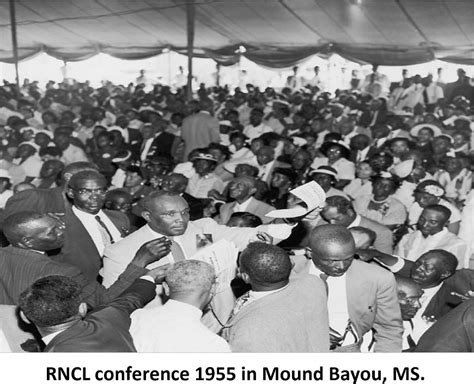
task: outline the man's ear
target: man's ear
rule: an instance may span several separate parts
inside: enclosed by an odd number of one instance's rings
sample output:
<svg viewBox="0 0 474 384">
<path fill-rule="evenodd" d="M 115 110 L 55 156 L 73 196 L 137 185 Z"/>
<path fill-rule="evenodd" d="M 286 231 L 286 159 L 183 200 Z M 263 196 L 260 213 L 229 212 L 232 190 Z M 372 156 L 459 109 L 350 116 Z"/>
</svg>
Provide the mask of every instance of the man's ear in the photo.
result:
<svg viewBox="0 0 474 384">
<path fill-rule="evenodd" d="M 67 198 L 68 196 L 71 200 L 72 199 L 74 198 L 73 191 L 70 187 L 68 187 L 66 192 Z"/>
<path fill-rule="evenodd" d="M 68 172 L 64 174 L 63 177 L 64 180 L 66 184 L 68 183 L 72 176 L 72 174 Z"/>
<path fill-rule="evenodd" d="M 440 275 L 440 276 L 442 280 L 444 280 L 451 276 L 452 275 L 454 274 L 448 271 L 445 272 Z"/>
<path fill-rule="evenodd" d="M 163 280 L 162 285 L 165 295 L 169 297 L 170 290 L 168 285 L 166 281 L 164 281 Z"/>
<path fill-rule="evenodd" d="M 249 275 L 245 272 L 241 272 L 240 275 L 241 279 L 247 284 L 250 284 L 250 279 Z"/>
<path fill-rule="evenodd" d="M 28 324 L 32 324 L 30 320 L 27 317 L 21 309 L 19 312 L 20 317 L 22 321 Z"/>
<path fill-rule="evenodd" d="M 151 221 L 151 213 L 149 211 L 145 210 L 144 209 L 141 213 L 142 218 L 148 223 Z"/>
<path fill-rule="evenodd" d="M 81 303 L 80 304 L 78 310 L 78 315 L 82 318 L 84 318 L 86 316 L 87 312 L 87 304 L 83 302 Z"/>
<path fill-rule="evenodd" d="M 20 240 L 20 244 L 24 245 L 25 247 L 30 248 L 31 246 L 31 241 L 32 239 L 26 236 L 22 236 Z"/>
<path fill-rule="evenodd" d="M 113 203 L 109 200 L 107 200 L 106 202 L 105 200 L 104 206 L 105 208 L 111 210 L 112 204 Z"/>
</svg>

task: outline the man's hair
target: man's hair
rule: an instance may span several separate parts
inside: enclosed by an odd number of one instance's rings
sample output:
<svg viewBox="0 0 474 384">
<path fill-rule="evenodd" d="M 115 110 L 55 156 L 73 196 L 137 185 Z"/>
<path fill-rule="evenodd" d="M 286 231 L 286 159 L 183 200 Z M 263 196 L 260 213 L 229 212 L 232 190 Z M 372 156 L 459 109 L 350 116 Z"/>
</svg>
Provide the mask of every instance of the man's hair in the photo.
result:
<svg viewBox="0 0 474 384">
<path fill-rule="evenodd" d="M 170 296 L 178 294 L 189 294 L 203 292 L 208 292 L 212 287 L 215 281 L 216 276 L 213 266 L 205 262 L 198 260 L 183 260 L 173 264 L 167 272 L 165 280 L 170 290 Z"/>
<path fill-rule="evenodd" d="M 310 235 L 310 239 L 311 247 L 314 254 L 315 250 L 321 251 L 321 244 L 323 249 L 328 247 L 332 244 L 336 244 L 340 245 L 350 243 L 354 244 L 354 240 L 352 235 L 350 231 L 345 227 L 341 225 L 335 224 L 325 224 L 327 225 L 316 226 L 312 231 Z"/>
<path fill-rule="evenodd" d="M 230 217 L 230 219 L 235 218 L 240 218 L 246 222 L 247 223 L 247 227 L 251 227 L 254 228 L 259 226 L 262 225 L 262 220 L 257 216 L 251 213 L 247 212 L 234 212 Z"/>
<path fill-rule="evenodd" d="M 428 254 L 435 254 L 438 260 L 441 264 L 445 271 L 449 272 L 451 276 L 453 274 L 454 274 L 457 268 L 459 262 L 455 255 L 450 252 L 447 251 L 442 249 L 433 249 L 429 251 L 420 256 L 420 258 Z"/>
<path fill-rule="evenodd" d="M 81 288 L 75 281 L 68 277 L 64 276 L 52 275 L 38 280 L 20 294 L 19 301 L 19 306 L 27 318 L 38 327 L 48 327 L 61 324 L 67 321 L 78 313 L 79 306 L 81 302 Z"/>
<path fill-rule="evenodd" d="M 98 167 L 96 164 L 89 162 L 84 162 L 80 161 L 82 162 L 75 162 L 70 164 L 66 166 L 65 167 L 61 175 L 61 178 L 64 182 L 65 175 L 68 174 L 72 175 L 72 176 L 82 171 L 88 170 L 98 172 Z"/>
<path fill-rule="evenodd" d="M 85 170 L 77 173 L 73 175 L 69 181 L 69 186 L 72 188 L 77 187 L 78 184 L 80 180 L 88 179 L 99 180 L 103 181 L 107 186 L 107 181 L 105 177 L 101 174 L 94 170 Z"/>
<path fill-rule="evenodd" d="M 326 207 L 333 207 L 337 209 L 338 213 L 344 214 L 344 215 L 348 213 L 349 209 L 355 212 L 353 205 L 350 200 L 349 200 L 342 196 L 331 196 L 326 199 Z"/>
<path fill-rule="evenodd" d="M 350 231 L 367 235 L 369 238 L 369 245 L 372 247 L 376 239 L 376 233 L 372 230 L 368 228 L 360 226 L 356 226 L 349 228 Z"/>
<path fill-rule="evenodd" d="M 126 172 L 134 173 L 138 174 L 143 180 L 144 176 L 143 173 L 140 167 L 133 165 L 131 165 L 126 168 Z"/>
<path fill-rule="evenodd" d="M 446 222 L 449 221 L 449 220 L 451 216 L 451 210 L 448 208 L 442 205 L 436 204 L 432 205 L 429 205 L 424 208 L 424 210 L 430 210 L 439 213 L 445 217 Z"/>
<path fill-rule="evenodd" d="M 3 231 L 4 235 L 11 244 L 16 245 L 21 241 L 22 237 L 26 235 L 28 231 L 27 225 L 35 220 L 41 219 L 45 215 L 32 211 L 20 211 L 12 214 L 5 218 L 3 222 Z"/>
<path fill-rule="evenodd" d="M 288 280 L 292 267 L 290 259 L 287 253 L 282 249 L 274 245 L 260 242 L 255 242 L 249 244 L 242 252 L 239 259 L 240 263 L 240 267 L 243 272 L 247 273 L 252 281 L 256 283 L 267 284 L 272 284 L 281 282 Z"/>
<path fill-rule="evenodd" d="M 154 200 L 164 197 L 180 197 L 179 194 L 170 191 L 170 192 L 162 190 L 157 190 L 152 192 L 143 198 L 139 201 L 139 205 L 143 208 L 147 210 L 149 210 L 151 205 Z"/>
<path fill-rule="evenodd" d="M 47 156 L 45 155 L 53 156 L 57 156 L 61 157 L 63 153 L 61 149 L 57 147 L 53 146 L 54 147 L 50 147 L 40 148 L 39 152 L 39 156 Z"/>
</svg>

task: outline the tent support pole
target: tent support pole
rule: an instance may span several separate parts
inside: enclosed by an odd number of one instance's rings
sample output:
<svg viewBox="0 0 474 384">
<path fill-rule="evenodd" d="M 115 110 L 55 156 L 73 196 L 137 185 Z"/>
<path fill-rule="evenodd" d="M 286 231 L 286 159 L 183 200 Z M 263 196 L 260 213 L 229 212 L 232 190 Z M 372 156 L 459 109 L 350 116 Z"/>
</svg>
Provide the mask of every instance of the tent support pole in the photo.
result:
<svg viewBox="0 0 474 384">
<path fill-rule="evenodd" d="M 9 0 L 10 12 L 11 33 L 12 39 L 12 44 L 14 60 L 17 90 L 19 93 L 20 85 L 19 75 L 18 60 L 18 50 L 17 31 L 15 5 L 15 0 Z"/>
<path fill-rule="evenodd" d="M 187 29 L 187 46 L 188 66 L 187 89 L 187 96 L 188 100 L 192 100 L 193 96 L 192 86 L 193 72 L 193 51 L 194 45 L 195 23 L 195 9 L 194 0 L 188 0 L 186 3 Z"/>
</svg>

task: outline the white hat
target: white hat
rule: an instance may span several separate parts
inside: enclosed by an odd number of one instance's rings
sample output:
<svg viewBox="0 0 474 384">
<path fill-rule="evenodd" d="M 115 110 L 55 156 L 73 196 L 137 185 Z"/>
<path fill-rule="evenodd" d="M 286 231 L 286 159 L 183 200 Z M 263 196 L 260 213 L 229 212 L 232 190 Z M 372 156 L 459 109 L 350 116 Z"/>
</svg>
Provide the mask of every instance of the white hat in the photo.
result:
<svg viewBox="0 0 474 384">
<path fill-rule="evenodd" d="M 417 137 L 421 129 L 426 128 L 430 129 L 433 131 L 434 137 L 436 137 L 442 134 L 442 133 L 441 129 L 437 126 L 432 124 L 419 124 L 415 126 L 410 130 L 410 135 L 414 137 Z"/>
<path fill-rule="evenodd" d="M 230 127 L 232 127 L 232 123 L 228 120 L 221 120 L 220 122 L 219 120 L 219 125 Z"/>
<path fill-rule="evenodd" d="M 0 178 L 5 178 L 11 181 L 11 177 L 8 171 L 4 169 L 0 169 Z"/>
</svg>

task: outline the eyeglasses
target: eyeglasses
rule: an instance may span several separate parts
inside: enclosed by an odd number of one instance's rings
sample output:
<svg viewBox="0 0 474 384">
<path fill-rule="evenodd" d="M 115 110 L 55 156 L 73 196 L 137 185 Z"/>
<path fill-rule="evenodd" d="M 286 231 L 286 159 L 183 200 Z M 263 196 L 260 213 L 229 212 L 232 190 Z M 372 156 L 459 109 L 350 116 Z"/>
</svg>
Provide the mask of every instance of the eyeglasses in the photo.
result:
<svg viewBox="0 0 474 384">
<path fill-rule="evenodd" d="M 94 195 L 105 195 L 107 192 L 107 188 L 105 187 L 101 188 L 93 189 L 82 188 L 78 189 L 72 189 L 77 192 L 80 196 L 87 197 Z"/>
</svg>

